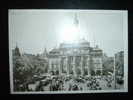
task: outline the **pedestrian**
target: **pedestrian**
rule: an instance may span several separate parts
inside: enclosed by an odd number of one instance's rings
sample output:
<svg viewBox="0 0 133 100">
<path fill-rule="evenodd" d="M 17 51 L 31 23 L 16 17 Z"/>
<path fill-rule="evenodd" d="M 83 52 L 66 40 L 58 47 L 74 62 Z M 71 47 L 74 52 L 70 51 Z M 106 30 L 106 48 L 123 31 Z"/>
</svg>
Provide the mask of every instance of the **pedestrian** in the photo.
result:
<svg viewBox="0 0 133 100">
<path fill-rule="evenodd" d="M 72 90 L 72 86 L 73 85 L 69 84 L 69 89 L 67 90 L 71 91 Z"/>
</svg>

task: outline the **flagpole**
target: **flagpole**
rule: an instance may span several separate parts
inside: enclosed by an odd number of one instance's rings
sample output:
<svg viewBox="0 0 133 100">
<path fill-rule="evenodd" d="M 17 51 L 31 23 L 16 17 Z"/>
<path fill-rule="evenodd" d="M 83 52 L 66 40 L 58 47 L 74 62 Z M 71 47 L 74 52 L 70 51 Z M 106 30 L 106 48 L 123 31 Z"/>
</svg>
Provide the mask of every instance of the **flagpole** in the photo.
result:
<svg viewBox="0 0 133 100">
<path fill-rule="evenodd" d="M 114 56 L 114 89 L 116 89 L 116 72 L 115 59 L 115 54 Z"/>
</svg>

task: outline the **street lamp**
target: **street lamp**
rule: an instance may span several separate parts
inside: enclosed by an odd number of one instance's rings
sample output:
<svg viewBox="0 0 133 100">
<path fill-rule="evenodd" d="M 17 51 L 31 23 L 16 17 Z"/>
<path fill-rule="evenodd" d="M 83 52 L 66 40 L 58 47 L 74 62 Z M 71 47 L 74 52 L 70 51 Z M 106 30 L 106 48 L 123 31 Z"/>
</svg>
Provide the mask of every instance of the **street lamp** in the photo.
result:
<svg viewBox="0 0 133 100">
<path fill-rule="evenodd" d="M 116 89 L 116 72 L 115 59 L 115 54 L 114 56 L 114 89 Z"/>
</svg>

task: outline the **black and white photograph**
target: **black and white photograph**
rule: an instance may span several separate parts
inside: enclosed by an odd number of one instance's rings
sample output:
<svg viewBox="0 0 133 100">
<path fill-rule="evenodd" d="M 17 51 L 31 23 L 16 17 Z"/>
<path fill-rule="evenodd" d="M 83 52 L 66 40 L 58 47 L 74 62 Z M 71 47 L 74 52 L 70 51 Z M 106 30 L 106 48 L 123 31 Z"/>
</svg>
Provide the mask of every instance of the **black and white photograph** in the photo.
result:
<svg viewBox="0 0 133 100">
<path fill-rule="evenodd" d="M 127 10 L 80 10 L 50 9 L 52 10 L 44 9 L 37 10 L 35 9 L 8 9 L 8 16 L 9 50 L 10 76 L 10 88 L 11 94 L 45 94 L 86 93 L 107 93 L 128 92 L 128 14 Z"/>
</svg>

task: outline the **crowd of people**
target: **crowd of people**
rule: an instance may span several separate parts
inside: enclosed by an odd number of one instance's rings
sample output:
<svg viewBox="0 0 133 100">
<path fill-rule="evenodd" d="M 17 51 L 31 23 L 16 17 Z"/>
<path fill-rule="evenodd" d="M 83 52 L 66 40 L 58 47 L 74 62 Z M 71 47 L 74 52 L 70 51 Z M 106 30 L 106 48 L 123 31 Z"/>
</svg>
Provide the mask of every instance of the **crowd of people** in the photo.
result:
<svg viewBox="0 0 133 100">
<path fill-rule="evenodd" d="M 100 77 L 92 76 L 88 76 L 90 77 L 84 76 L 85 77 L 79 76 L 48 76 L 46 77 L 45 75 L 45 78 L 37 81 L 37 82 L 34 83 L 34 87 L 30 87 L 31 84 L 28 85 L 28 89 L 26 90 L 31 91 L 78 91 L 93 90 L 104 90 L 105 88 L 109 88 L 113 89 L 115 87 L 113 87 L 114 85 L 113 84 L 114 78 L 110 76 L 109 77 L 107 76 L 98 76 Z M 104 88 L 103 85 L 103 84 L 105 84 Z"/>
</svg>

